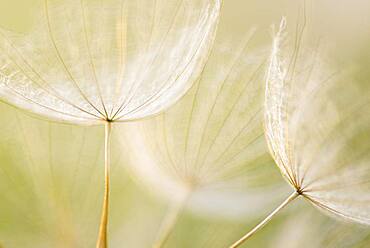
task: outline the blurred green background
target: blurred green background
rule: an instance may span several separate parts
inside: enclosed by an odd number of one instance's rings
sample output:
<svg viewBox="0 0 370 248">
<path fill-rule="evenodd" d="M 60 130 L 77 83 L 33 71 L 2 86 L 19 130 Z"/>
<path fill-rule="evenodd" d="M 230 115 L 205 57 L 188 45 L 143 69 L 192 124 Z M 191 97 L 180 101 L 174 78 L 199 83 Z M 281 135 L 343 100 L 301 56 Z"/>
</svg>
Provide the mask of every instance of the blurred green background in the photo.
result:
<svg viewBox="0 0 370 248">
<path fill-rule="evenodd" d="M 103 127 L 82 127 L 53 123 L 38 119 L 0 102 L 0 247 L 8 248 L 29 247 L 94 247 L 100 213 L 100 209 L 103 191 Z M 308 24 L 330 44 L 330 53 L 343 68 L 353 68 L 353 78 L 365 85 L 370 85 L 370 46 L 370 2 L 365 0 L 344 1 L 326 0 L 305 1 Z M 114 131 L 112 177 L 112 195 L 110 223 L 110 247 L 150 247 L 163 217 L 167 209 L 168 203 L 145 190 L 128 175 L 125 169 L 125 156 L 119 152 L 118 141 Z M 362 227 L 343 223 L 326 217 L 307 203 L 300 201 L 290 206 L 247 243 L 244 247 L 370 247 L 369 231 Z M 224 37 L 242 38 L 251 27 L 257 27 L 257 45 L 268 46 L 271 41 L 271 24 L 278 24 L 282 16 L 286 16 L 290 27 L 290 32 L 294 32 L 295 23 L 302 19 L 303 1 L 287 0 L 225 0 L 218 35 Z M 184 211 L 165 247 L 226 247 L 257 223 L 258 219 L 228 219 L 216 216 L 208 217 L 188 211 Z M 0 0 L 0 27 L 22 33 L 31 30 L 34 18 L 34 10 L 40 7 L 40 0 Z M 278 170 L 271 162 L 271 170 Z M 116 129 L 125 127 L 116 125 Z"/>
</svg>

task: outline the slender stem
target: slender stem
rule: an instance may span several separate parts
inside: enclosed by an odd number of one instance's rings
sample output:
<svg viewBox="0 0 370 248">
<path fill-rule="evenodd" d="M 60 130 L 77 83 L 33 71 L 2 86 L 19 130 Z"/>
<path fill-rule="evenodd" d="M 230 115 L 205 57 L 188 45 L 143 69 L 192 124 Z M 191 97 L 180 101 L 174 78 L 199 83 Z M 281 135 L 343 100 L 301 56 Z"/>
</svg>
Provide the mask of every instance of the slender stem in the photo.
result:
<svg viewBox="0 0 370 248">
<path fill-rule="evenodd" d="M 290 195 L 287 199 L 272 212 L 262 221 L 250 231 L 236 242 L 229 247 L 232 248 L 236 248 L 243 244 L 244 242 L 252 236 L 260 229 L 265 225 L 281 210 L 292 201 L 297 198 L 300 194 L 296 191 Z"/>
<path fill-rule="evenodd" d="M 99 234 L 96 245 L 96 248 L 107 248 L 107 235 L 108 219 L 109 203 L 110 181 L 110 154 L 111 126 L 111 122 L 107 121 L 105 123 L 105 148 L 104 152 L 105 168 L 105 174 L 104 197 L 102 209 L 101 218 L 99 229 Z"/>
<path fill-rule="evenodd" d="M 182 211 L 183 210 L 189 196 L 190 192 L 186 192 L 182 198 L 171 205 L 162 222 L 156 238 L 156 240 L 153 246 L 153 248 L 161 248 L 166 242 L 171 234 Z"/>
</svg>

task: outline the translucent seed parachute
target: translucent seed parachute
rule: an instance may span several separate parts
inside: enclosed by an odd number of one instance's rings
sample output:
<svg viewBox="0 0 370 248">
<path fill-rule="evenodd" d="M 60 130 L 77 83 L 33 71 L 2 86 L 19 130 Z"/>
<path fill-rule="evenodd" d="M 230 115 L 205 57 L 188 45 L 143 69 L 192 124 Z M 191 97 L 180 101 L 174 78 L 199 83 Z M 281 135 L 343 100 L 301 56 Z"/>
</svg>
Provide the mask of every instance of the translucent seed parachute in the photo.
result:
<svg viewBox="0 0 370 248">
<path fill-rule="evenodd" d="M 62 2 L 45 0 L 33 29 L 28 34 L 15 34 L 5 30 L 0 31 L 0 95 L 2 99 L 18 107 L 23 108 L 50 118 L 74 123 L 93 124 L 106 120 L 117 121 L 125 121 L 142 118 L 157 113 L 181 97 L 191 85 L 206 57 L 213 38 L 220 7 L 220 1 L 145 1 L 141 0 L 129 1 L 106 1 L 96 2 L 66 0 Z"/>
<path fill-rule="evenodd" d="M 255 215 L 256 211 L 275 202 L 283 191 L 280 176 L 270 169 L 272 164 L 263 139 L 263 78 L 267 60 L 266 49 L 253 46 L 256 30 L 251 30 L 242 41 L 234 41 L 216 40 L 209 59 L 198 80 L 183 99 L 163 113 L 151 119 L 122 126 L 122 149 L 128 156 L 131 171 L 135 178 L 157 195 L 163 196 L 172 203 L 176 213 L 185 207 L 179 207 L 179 203 L 191 210 L 204 215 L 232 218 Z M 261 180 L 266 177 L 270 178 L 268 182 Z"/>
<path fill-rule="evenodd" d="M 110 165 L 110 146 L 111 126 L 113 122 L 124 122 L 144 118 L 158 113 L 178 100 L 191 86 L 204 64 L 214 37 L 222 0 L 193 0 L 189 1 L 181 0 L 168 1 L 158 0 L 149 1 L 145 0 L 80 1 L 70 0 L 62 1 L 44 0 L 32 31 L 26 34 L 15 34 L 6 30 L 0 30 L 0 99 L 17 107 L 56 121 L 88 125 L 105 124 L 105 187 L 101 221 L 97 248 L 107 248 L 107 231 L 108 225 Z"/>
</svg>

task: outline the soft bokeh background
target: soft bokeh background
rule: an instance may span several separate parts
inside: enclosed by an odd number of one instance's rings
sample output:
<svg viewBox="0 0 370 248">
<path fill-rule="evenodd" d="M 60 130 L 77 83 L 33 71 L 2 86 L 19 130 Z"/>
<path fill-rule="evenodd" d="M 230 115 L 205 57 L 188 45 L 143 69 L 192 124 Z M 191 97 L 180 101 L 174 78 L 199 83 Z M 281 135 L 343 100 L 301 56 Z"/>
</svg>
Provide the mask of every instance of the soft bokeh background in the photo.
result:
<svg viewBox="0 0 370 248">
<path fill-rule="evenodd" d="M 103 127 L 82 127 L 45 122 L 0 102 L 0 247 L 10 248 L 27 247 L 94 247 L 99 219 L 103 188 Z M 282 15 L 286 16 L 289 24 L 289 32 L 294 33 L 295 23 L 302 20 L 304 5 L 309 25 L 328 45 L 329 54 L 341 68 L 351 70 L 352 78 L 365 86 L 370 86 L 370 14 L 370 2 L 365 0 L 344 1 L 326 0 L 304 1 L 284 0 L 225 0 L 218 36 L 236 40 L 241 39 L 252 26 L 257 28 L 255 46 L 270 45 L 271 37 L 271 24 L 278 24 Z M 168 202 L 138 184 L 125 170 L 125 155 L 119 151 L 119 138 L 114 130 L 112 177 L 112 188 L 110 226 L 110 247 L 150 247 L 168 207 Z M 297 201 L 282 212 L 268 225 L 248 242 L 244 247 L 370 247 L 370 231 L 364 227 L 343 223 L 325 216 L 310 205 L 302 201 Z M 255 218 L 233 218 L 229 219 L 224 216 L 210 215 L 184 210 L 165 247 L 226 247 L 252 227 L 266 212 L 256 214 Z M 21 33 L 29 31 L 33 22 L 33 9 L 40 7 L 41 0 L 0 0 L 0 27 Z M 271 161 L 271 170 L 279 172 Z M 116 129 L 126 127 L 115 125 Z M 291 192 L 287 186 L 286 195 Z M 268 210 L 275 206 L 266 206 Z"/>
</svg>

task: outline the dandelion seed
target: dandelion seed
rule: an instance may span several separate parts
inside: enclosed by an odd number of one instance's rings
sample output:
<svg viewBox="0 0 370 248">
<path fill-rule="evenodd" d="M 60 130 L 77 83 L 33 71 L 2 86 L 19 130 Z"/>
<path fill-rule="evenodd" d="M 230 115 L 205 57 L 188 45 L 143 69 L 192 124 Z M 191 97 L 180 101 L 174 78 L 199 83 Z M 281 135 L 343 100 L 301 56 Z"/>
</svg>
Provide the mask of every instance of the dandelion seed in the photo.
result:
<svg viewBox="0 0 370 248">
<path fill-rule="evenodd" d="M 331 215 L 359 223 L 370 225 L 370 166 L 370 147 L 368 142 L 370 135 L 370 118 L 366 111 L 370 103 L 369 93 L 362 90 L 360 86 L 344 72 L 332 72 L 322 53 L 319 53 L 318 43 L 310 50 L 311 45 L 304 43 L 302 38 L 304 26 L 298 35 L 292 52 L 284 46 L 287 37 L 284 31 L 285 25 L 285 18 L 281 23 L 280 29 L 274 40 L 270 64 L 267 77 L 265 99 L 265 135 L 271 154 L 284 177 L 294 189 L 293 194 L 263 221 L 231 247 L 237 247 L 250 237 L 273 217 L 280 210 L 300 195 L 318 208 Z"/>
<path fill-rule="evenodd" d="M 182 96 L 191 86 L 207 56 L 217 24 L 221 0 L 207 1 L 203 0 L 179 1 L 116 0 L 112 2 L 95 2 L 69 0 L 61 2 L 45 0 L 34 30 L 28 35 L 17 35 L 4 30 L 0 30 L 0 95 L 1 99 L 15 106 L 41 115 L 49 119 L 77 124 L 105 124 L 105 196 L 99 237 L 97 247 L 106 247 L 106 238 L 109 202 L 109 165 L 111 122 L 125 122 L 143 118 L 156 114 L 172 104 Z"/>
<path fill-rule="evenodd" d="M 208 61 L 197 82 L 184 98 L 174 106 L 155 118 L 141 122 L 128 124 L 122 128 L 122 147 L 129 156 L 132 173 L 142 185 L 146 185 L 159 194 L 168 198 L 172 204 L 159 235 L 154 247 L 161 247 L 171 233 L 178 218 L 185 206 L 193 211 L 204 214 L 236 218 L 254 213 L 266 204 L 274 202 L 282 190 L 278 175 L 268 169 L 271 164 L 263 138 L 262 119 L 262 107 L 263 86 L 261 79 L 266 63 L 266 54 L 264 49 L 253 47 L 254 30 L 247 35 L 244 43 L 220 40 L 214 46 Z M 270 177 L 269 182 L 260 180 L 265 177 Z M 269 191 L 269 197 L 264 196 Z"/>
</svg>

